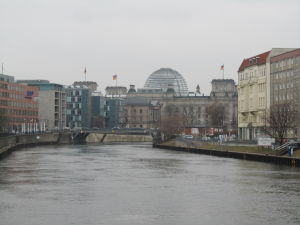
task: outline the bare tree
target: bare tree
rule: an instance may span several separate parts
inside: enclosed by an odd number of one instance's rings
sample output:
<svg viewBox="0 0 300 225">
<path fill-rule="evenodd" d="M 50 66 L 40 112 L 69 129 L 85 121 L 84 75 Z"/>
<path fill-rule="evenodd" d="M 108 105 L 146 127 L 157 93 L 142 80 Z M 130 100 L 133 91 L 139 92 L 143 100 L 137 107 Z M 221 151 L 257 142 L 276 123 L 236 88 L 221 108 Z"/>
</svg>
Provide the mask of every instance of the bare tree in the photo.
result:
<svg viewBox="0 0 300 225">
<path fill-rule="evenodd" d="M 194 118 L 195 116 L 194 109 L 193 105 L 184 105 L 183 108 L 182 113 L 182 117 L 184 120 L 184 125 L 185 127 L 192 126 L 193 126 Z"/>
<path fill-rule="evenodd" d="M 207 112 L 210 116 L 211 120 L 211 125 L 214 127 L 220 128 L 224 128 L 225 120 L 225 107 L 223 105 L 216 102 L 208 107 L 207 108 Z"/>
<path fill-rule="evenodd" d="M 281 144 L 283 144 L 284 140 L 284 139 L 288 138 L 288 136 L 289 132 L 293 132 L 296 130 L 297 112 L 294 106 L 293 102 L 289 101 L 286 102 L 272 105 L 269 110 L 268 110 L 264 119 L 265 119 L 265 123 L 264 132 L 274 138 Z"/>
<path fill-rule="evenodd" d="M 184 127 L 184 121 L 182 115 L 176 106 L 172 104 L 167 104 L 169 105 L 166 105 L 164 112 L 161 118 L 160 125 L 160 131 L 165 135 L 167 139 L 171 137 L 173 135 L 179 134 L 183 131 Z"/>
</svg>

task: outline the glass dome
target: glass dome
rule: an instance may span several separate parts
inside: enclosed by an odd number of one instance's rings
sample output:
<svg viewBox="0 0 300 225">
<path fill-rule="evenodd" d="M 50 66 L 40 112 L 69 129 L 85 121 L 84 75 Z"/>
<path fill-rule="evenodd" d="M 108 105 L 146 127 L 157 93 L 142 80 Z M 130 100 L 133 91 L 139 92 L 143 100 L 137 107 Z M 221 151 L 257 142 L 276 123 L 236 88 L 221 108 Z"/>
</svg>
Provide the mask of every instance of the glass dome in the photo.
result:
<svg viewBox="0 0 300 225">
<path fill-rule="evenodd" d="M 188 87 L 185 80 L 183 76 L 176 71 L 169 68 L 162 68 L 152 73 L 148 78 L 144 86 L 144 88 L 161 88 L 164 90 L 162 91 L 167 91 L 168 88 L 172 87 L 177 95 L 187 95 L 188 93 Z"/>
</svg>

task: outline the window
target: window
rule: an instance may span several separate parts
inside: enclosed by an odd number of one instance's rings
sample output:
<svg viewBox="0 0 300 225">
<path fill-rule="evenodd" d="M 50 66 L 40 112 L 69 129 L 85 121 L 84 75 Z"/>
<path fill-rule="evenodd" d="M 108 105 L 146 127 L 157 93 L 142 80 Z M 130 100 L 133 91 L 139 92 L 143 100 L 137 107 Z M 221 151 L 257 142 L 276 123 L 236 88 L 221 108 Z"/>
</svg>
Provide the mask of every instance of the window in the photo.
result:
<svg viewBox="0 0 300 225">
<path fill-rule="evenodd" d="M 140 108 L 140 114 L 144 113 L 143 112 L 142 108 L 141 110 Z"/>
</svg>

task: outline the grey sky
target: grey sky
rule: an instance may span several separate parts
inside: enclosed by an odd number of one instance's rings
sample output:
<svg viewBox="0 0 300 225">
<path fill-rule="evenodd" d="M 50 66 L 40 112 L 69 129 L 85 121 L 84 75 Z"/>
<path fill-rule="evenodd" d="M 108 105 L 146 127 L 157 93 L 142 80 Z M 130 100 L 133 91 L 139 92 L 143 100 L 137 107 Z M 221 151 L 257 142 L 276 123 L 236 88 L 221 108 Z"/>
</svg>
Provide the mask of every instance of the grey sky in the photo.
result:
<svg viewBox="0 0 300 225">
<path fill-rule="evenodd" d="M 4 64 L 4 73 L 16 76 L 17 79 L 48 79 L 53 82 L 65 84 L 70 84 L 77 80 L 84 80 L 84 68 L 87 67 L 87 80 L 97 81 L 102 91 L 106 86 L 115 84 L 112 79 L 113 74 L 118 74 L 118 85 L 128 86 L 132 84 L 142 88 L 149 74 L 162 67 L 169 67 L 175 69 L 184 76 L 188 84 L 190 91 L 194 91 L 197 84 L 200 84 L 201 90 L 208 94 L 210 90 L 210 81 L 214 78 L 221 78 L 220 65 L 225 64 L 225 77 L 236 79 L 238 67 L 244 58 L 269 50 L 273 47 L 300 47 L 300 0 L 253 0 L 249 1 L 235 0 L 211 0 L 207 1 L 195 0 L 62 0 L 0 0 L 0 62 Z"/>
</svg>

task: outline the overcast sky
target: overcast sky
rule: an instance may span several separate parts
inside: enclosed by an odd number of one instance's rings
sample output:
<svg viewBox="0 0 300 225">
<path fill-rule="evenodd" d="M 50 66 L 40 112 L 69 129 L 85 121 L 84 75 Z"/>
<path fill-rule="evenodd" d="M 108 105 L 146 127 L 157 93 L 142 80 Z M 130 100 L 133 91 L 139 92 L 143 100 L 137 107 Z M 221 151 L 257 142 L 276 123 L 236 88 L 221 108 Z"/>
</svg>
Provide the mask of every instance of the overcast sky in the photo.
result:
<svg viewBox="0 0 300 225">
<path fill-rule="evenodd" d="M 215 78 L 221 78 L 220 65 L 225 64 L 225 78 L 231 78 L 237 81 L 237 70 L 243 59 L 269 50 L 273 47 L 300 47 L 300 0 L 294 0 L 143 0 L 0 0 L 0 63 L 4 63 L 4 74 L 14 75 L 16 79 L 47 79 L 53 82 L 64 84 L 71 84 L 76 80 L 84 80 L 84 68 L 87 67 L 87 80 L 97 81 L 102 91 L 109 85 L 116 85 L 112 79 L 113 74 L 118 74 L 118 85 L 128 86 L 132 84 L 142 88 L 148 76 L 154 71 L 163 67 L 175 69 L 184 76 L 188 84 L 190 91 L 194 91 L 197 83 L 206 94 L 210 92 L 210 81 Z"/>
</svg>

